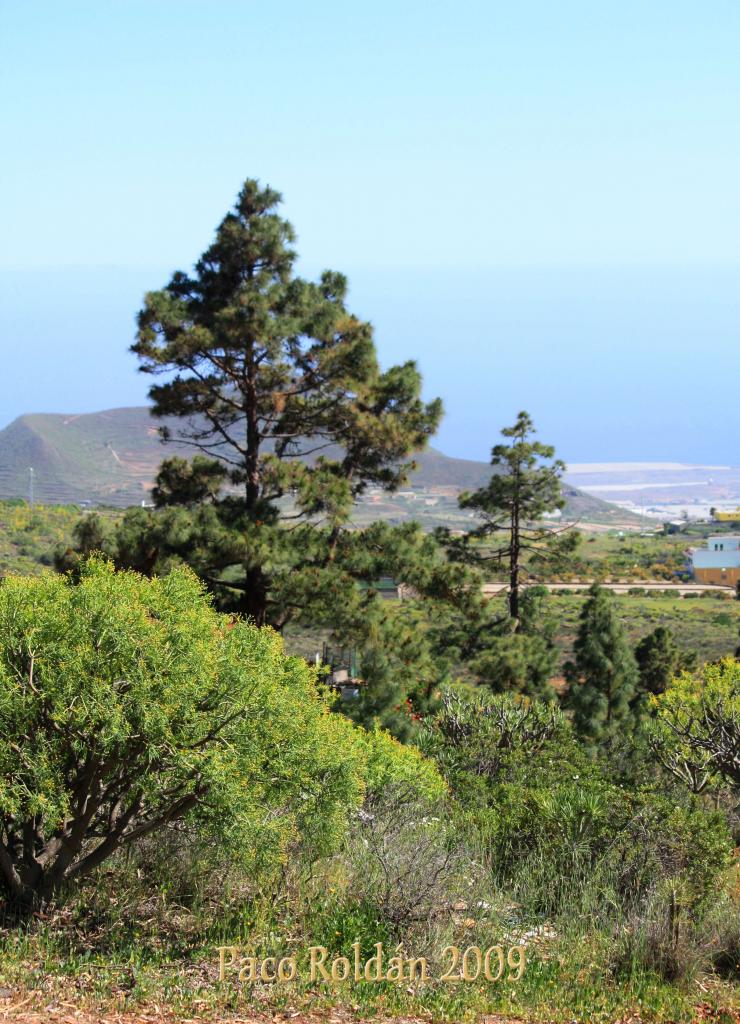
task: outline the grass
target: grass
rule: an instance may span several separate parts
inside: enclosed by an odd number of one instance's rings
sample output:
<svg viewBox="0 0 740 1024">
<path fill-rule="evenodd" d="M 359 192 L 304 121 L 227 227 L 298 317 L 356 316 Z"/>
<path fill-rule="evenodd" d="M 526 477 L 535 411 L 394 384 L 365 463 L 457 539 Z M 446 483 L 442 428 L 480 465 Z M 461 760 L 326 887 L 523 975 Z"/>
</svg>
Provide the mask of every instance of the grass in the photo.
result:
<svg viewBox="0 0 740 1024">
<path fill-rule="evenodd" d="M 614 595 L 620 618 L 633 647 L 644 636 L 660 626 L 670 628 L 680 648 L 687 652 L 696 651 L 700 663 L 733 655 L 740 642 L 740 601 L 715 597 L 682 598 L 661 593 L 653 596 Z M 587 596 L 582 593 L 551 594 L 547 605 L 557 624 L 555 640 L 561 651 L 561 662 L 569 661 L 578 628 L 580 612 Z M 311 659 L 328 637 L 328 630 L 289 626 L 285 632 L 286 647 L 290 653 Z M 494 601 L 503 608 L 503 599 L 495 596 Z"/>
<path fill-rule="evenodd" d="M 153 890 L 145 895 L 136 877 L 140 867 L 118 864 L 117 870 L 101 873 L 64 909 L 35 920 L 23 929 L 10 927 L 0 930 L 0 984 L 46 1003 L 73 1000 L 76 1008 L 97 1007 L 131 1010 L 146 1005 L 165 1005 L 176 1014 L 220 1014 L 233 1010 L 316 1012 L 340 1005 L 359 1017 L 398 1015 L 446 1021 L 471 1021 L 493 1013 L 530 1020 L 608 1022 L 636 1013 L 641 1021 L 696 1021 L 696 1004 L 703 1003 L 716 1020 L 729 1020 L 734 997 L 729 985 L 710 975 L 682 984 L 668 983 L 636 962 L 614 970 L 614 937 L 580 919 L 560 920 L 526 941 L 527 960 L 522 979 L 496 982 L 441 983 L 443 946 L 452 941 L 461 948 L 508 943 L 502 920 L 443 921 L 434 952 L 430 956 L 430 983 L 354 982 L 335 985 L 309 981 L 306 949 L 319 941 L 335 953 L 349 953 L 353 938 L 362 943 L 364 960 L 375 940 L 385 939 L 386 956 L 393 955 L 395 944 L 372 914 L 330 892 L 331 873 L 321 872 L 300 899 L 294 891 L 257 904 L 233 891 L 221 900 L 200 883 L 200 892 L 187 894 Z M 218 946 L 234 944 L 257 957 L 298 954 L 299 979 L 291 983 L 241 983 L 231 977 L 220 983 Z M 412 937 L 405 944 L 406 956 L 416 953 Z"/>
<path fill-rule="evenodd" d="M 687 598 L 660 595 L 647 597 L 620 594 L 614 596 L 620 618 L 632 645 L 659 626 L 667 627 L 672 631 L 678 645 L 686 651 L 696 651 L 700 662 L 709 661 L 734 654 L 740 640 L 740 602 L 713 597 Z M 558 624 L 556 639 L 563 653 L 563 659 L 568 660 L 577 631 L 580 611 L 586 598 L 580 594 L 551 595 L 549 606 Z"/>
</svg>

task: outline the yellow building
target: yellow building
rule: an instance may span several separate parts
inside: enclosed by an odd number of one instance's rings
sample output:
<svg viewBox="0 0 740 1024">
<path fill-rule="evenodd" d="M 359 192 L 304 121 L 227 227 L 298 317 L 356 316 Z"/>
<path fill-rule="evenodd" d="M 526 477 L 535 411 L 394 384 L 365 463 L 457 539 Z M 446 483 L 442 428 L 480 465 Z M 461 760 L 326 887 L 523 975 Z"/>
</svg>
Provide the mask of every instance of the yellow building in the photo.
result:
<svg viewBox="0 0 740 1024">
<path fill-rule="evenodd" d="M 713 517 L 716 522 L 740 522 L 740 505 L 738 508 L 733 511 L 715 511 Z"/>
</svg>

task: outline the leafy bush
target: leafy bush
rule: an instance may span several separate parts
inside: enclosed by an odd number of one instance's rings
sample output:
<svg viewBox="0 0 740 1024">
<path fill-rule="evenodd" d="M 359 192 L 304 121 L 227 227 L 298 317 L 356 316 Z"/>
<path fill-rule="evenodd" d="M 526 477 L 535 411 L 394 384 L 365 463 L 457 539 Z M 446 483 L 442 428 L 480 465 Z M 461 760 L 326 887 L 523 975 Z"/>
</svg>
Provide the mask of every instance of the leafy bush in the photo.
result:
<svg viewBox="0 0 740 1024">
<path fill-rule="evenodd" d="M 498 883 L 511 889 L 518 903 L 534 914 L 556 914 L 579 903 L 585 890 L 598 890 L 601 906 L 626 910 L 649 896 L 667 878 L 680 878 L 693 913 L 717 891 L 732 842 L 723 815 L 665 797 L 648 789 L 631 791 L 613 782 L 611 763 L 588 756 L 575 739 L 562 713 L 547 706 L 506 697 L 446 694 L 438 719 L 428 725 L 423 741 L 425 750 L 434 755 L 456 798 L 461 821 L 478 835 L 488 866 Z"/>
<path fill-rule="evenodd" d="M 545 743 L 561 736 L 567 727 L 562 712 L 549 704 L 510 694 L 492 696 L 480 690 L 466 692 L 450 689 L 443 693 L 441 710 L 426 726 L 419 740 L 420 748 L 435 757 L 444 769 L 472 771 L 479 775 L 493 776 L 500 770 L 502 759 L 516 753 L 530 754 L 540 750 Z"/>
<path fill-rule="evenodd" d="M 467 826 L 477 832 L 491 868 L 501 881 L 509 877 L 523 857 L 528 857 L 539 843 L 553 850 L 555 822 L 560 829 L 562 808 L 555 810 L 551 802 L 562 794 L 561 787 L 571 787 L 576 799 L 580 801 L 583 788 L 594 777 L 596 769 L 576 743 L 565 717 L 556 707 L 508 695 L 490 696 L 449 692 L 443 696 L 443 710 L 427 727 L 420 741 L 421 748 L 436 759 L 455 796 Z"/>
<path fill-rule="evenodd" d="M 651 729 L 651 745 L 661 764 L 694 792 L 699 793 L 723 779 L 736 789 L 740 783 L 740 661 L 729 658 L 718 663 L 708 664 L 695 677 L 685 672 L 663 694 L 653 699 L 658 716 Z"/>
<path fill-rule="evenodd" d="M 245 861 L 276 865 L 299 838 L 313 857 L 330 851 L 340 839 L 349 809 L 360 802 L 367 754 L 363 735 L 342 718 L 331 714 L 305 662 L 285 656 L 277 633 L 217 615 L 203 596 L 201 583 L 186 569 L 150 581 L 134 573 L 116 573 L 107 563 L 93 559 L 82 568 L 79 584 L 51 574 L 36 578 L 8 577 L 0 587 L 0 863 L 5 895 L 24 906 L 51 896 L 66 882 L 92 870 L 118 849 L 173 823 L 207 832 Z"/>
<path fill-rule="evenodd" d="M 366 779 L 366 801 L 379 798 L 391 787 L 396 794 L 404 792 L 415 799 L 438 800 L 447 793 L 446 784 L 434 762 L 422 756 L 418 749 L 404 745 L 386 732 L 377 727 L 364 735 L 367 754 Z"/>
</svg>

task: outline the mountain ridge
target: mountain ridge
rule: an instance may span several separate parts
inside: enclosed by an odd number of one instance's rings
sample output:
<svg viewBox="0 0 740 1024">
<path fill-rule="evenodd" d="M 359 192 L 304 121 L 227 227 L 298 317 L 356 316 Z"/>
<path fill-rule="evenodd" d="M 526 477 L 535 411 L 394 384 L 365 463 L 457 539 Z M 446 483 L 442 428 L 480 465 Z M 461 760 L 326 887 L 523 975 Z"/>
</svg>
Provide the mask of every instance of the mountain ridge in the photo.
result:
<svg viewBox="0 0 740 1024">
<path fill-rule="evenodd" d="M 123 507 L 148 500 L 159 464 L 169 454 L 193 455 L 192 446 L 172 441 L 162 444 L 157 429 L 168 421 L 154 419 L 147 406 L 127 406 L 93 413 L 30 413 L 19 416 L 0 432 L 0 498 L 27 497 L 33 479 L 34 500 L 50 504 L 96 503 Z M 448 456 L 431 446 L 414 456 L 418 468 L 410 476 L 408 488 L 421 491 L 437 488 L 469 490 L 482 486 L 491 476 L 491 467 L 487 463 Z M 573 515 L 590 514 L 609 517 L 612 510 L 624 519 L 621 511 L 601 500 L 584 494 L 567 482 L 563 490 Z"/>
</svg>

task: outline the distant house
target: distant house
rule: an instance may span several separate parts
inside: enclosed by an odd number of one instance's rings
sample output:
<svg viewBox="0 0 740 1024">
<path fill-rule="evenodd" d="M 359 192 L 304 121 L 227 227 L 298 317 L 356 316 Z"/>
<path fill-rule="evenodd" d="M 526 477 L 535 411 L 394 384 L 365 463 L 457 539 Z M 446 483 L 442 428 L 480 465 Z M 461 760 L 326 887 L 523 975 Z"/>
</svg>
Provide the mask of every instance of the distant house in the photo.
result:
<svg viewBox="0 0 740 1024">
<path fill-rule="evenodd" d="M 692 574 L 697 581 L 702 583 L 735 586 L 740 579 L 740 535 L 727 535 L 711 536 L 707 539 L 707 548 L 690 550 L 689 557 Z"/>
<path fill-rule="evenodd" d="M 342 700 L 351 700 L 357 698 L 364 683 L 359 676 L 359 662 L 357 650 L 349 648 L 331 648 L 324 641 L 321 652 L 316 652 L 314 664 L 328 666 L 329 672 L 324 681 L 333 689 L 338 692 Z"/>
<path fill-rule="evenodd" d="M 398 599 L 400 595 L 400 591 L 399 584 L 393 579 L 389 577 L 383 577 L 370 583 L 363 581 L 358 581 L 357 586 L 359 590 L 364 591 L 371 590 L 377 592 L 380 597 L 386 599 Z"/>
</svg>

